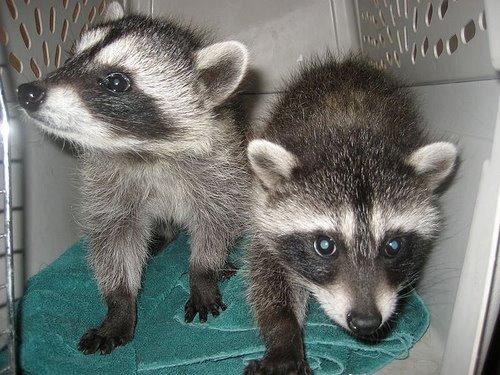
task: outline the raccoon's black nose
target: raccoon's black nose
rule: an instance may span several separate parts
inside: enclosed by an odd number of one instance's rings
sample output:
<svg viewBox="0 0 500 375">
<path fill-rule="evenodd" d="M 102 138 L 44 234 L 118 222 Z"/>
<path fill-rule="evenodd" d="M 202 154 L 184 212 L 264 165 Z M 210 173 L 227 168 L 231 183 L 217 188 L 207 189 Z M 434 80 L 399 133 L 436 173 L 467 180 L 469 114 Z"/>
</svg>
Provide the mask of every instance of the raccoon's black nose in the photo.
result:
<svg viewBox="0 0 500 375">
<path fill-rule="evenodd" d="M 376 312 L 372 313 L 364 313 L 356 311 L 351 311 L 347 316 L 347 322 L 348 326 L 354 334 L 361 336 L 368 336 L 374 333 L 380 326 L 382 322 L 382 318 L 380 313 Z"/>
<path fill-rule="evenodd" d="M 34 83 L 27 83 L 19 86 L 17 90 L 18 94 L 18 100 L 20 105 L 24 108 L 29 111 L 33 111 L 37 110 L 40 105 L 45 97 L 45 89 L 38 84 Z"/>
</svg>

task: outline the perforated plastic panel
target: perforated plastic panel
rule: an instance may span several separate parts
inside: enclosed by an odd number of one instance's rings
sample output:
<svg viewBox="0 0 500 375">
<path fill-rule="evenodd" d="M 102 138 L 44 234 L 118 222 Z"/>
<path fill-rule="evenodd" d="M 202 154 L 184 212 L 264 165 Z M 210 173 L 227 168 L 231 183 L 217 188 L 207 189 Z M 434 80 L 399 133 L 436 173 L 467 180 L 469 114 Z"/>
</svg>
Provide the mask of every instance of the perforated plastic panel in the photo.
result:
<svg viewBox="0 0 500 375">
<path fill-rule="evenodd" d="M 3 0 L 0 4 L 0 45 L 4 45 L 4 52 L 0 58 L 0 62 L 8 67 L 11 79 L 15 85 L 39 78 L 47 72 L 59 67 L 64 61 L 74 42 L 84 30 L 94 23 L 100 21 L 102 14 L 106 8 L 106 0 L 55 0 L 51 1 L 43 0 Z M 11 96 L 14 90 L 7 88 L 7 94 Z"/>
<path fill-rule="evenodd" d="M 363 52 L 370 56 L 378 65 L 389 69 L 409 82 L 420 83 L 474 80 L 488 78 L 493 78 L 495 74 L 491 64 L 486 30 L 487 26 L 484 11 L 484 4 L 482 0 L 357 0 L 361 44 Z"/>
</svg>

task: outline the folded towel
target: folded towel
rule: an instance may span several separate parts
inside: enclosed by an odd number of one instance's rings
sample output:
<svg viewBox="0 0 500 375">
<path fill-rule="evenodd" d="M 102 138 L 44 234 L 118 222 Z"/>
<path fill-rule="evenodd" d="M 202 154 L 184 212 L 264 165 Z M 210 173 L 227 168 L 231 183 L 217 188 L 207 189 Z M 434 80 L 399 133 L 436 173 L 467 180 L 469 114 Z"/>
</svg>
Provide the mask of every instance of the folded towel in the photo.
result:
<svg viewBox="0 0 500 375">
<path fill-rule="evenodd" d="M 20 362 L 24 372 L 30 374 L 177 374 L 241 374 L 247 361 L 262 356 L 264 348 L 253 323 L 245 295 L 244 282 L 241 273 L 222 283 L 221 292 L 228 309 L 216 318 L 210 317 L 207 323 L 184 323 L 183 308 L 188 296 L 188 259 L 189 237 L 182 233 L 178 239 L 150 261 L 144 276 L 143 286 L 138 303 L 138 320 L 134 341 L 106 356 L 96 355 L 85 356 L 77 350 L 77 341 L 88 328 L 99 324 L 106 311 L 85 259 L 85 241 L 81 241 L 69 249 L 56 261 L 30 280 L 19 309 L 20 337 Z M 330 321 L 315 302 L 311 302 L 305 329 L 305 341 L 308 360 L 315 374 L 373 373 L 392 360 L 405 358 L 410 348 L 421 338 L 429 324 L 429 313 L 421 299 L 414 292 L 407 299 L 392 332 L 381 342 L 373 344 L 359 342 Z M 232 254 L 234 264 L 241 264 L 242 243 Z"/>
</svg>

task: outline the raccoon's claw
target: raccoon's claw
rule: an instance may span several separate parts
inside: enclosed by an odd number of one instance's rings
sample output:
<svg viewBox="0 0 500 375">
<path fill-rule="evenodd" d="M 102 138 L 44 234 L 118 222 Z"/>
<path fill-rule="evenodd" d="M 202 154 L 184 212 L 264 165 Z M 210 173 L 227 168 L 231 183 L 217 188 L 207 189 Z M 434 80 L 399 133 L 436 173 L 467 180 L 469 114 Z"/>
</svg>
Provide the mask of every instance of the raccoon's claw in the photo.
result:
<svg viewBox="0 0 500 375">
<path fill-rule="evenodd" d="M 197 313 L 198 314 L 200 323 L 205 323 L 208 318 L 208 313 L 210 313 L 215 317 L 219 315 L 221 311 L 223 311 L 228 307 L 223 303 L 219 292 L 217 292 L 215 297 L 206 298 L 198 293 L 191 293 L 191 295 L 185 306 L 185 323 L 191 323 L 194 319 Z"/>
<path fill-rule="evenodd" d="M 312 371 L 305 360 L 275 360 L 271 361 L 264 358 L 263 360 L 258 360 L 250 361 L 244 371 L 244 375 L 312 375 Z"/>
<path fill-rule="evenodd" d="M 99 329 L 91 329 L 83 335 L 79 342 L 78 346 L 78 350 L 82 352 L 87 355 L 95 353 L 99 351 L 101 355 L 102 354 L 109 354 L 117 347 L 125 344 L 132 339 L 127 337 L 122 337 L 111 335 L 107 335 L 99 332 Z"/>
<path fill-rule="evenodd" d="M 235 275 L 237 273 L 238 269 L 234 264 L 228 261 L 227 261 L 225 266 L 224 269 L 221 270 L 219 274 L 219 281 L 223 281 L 228 279 Z"/>
</svg>

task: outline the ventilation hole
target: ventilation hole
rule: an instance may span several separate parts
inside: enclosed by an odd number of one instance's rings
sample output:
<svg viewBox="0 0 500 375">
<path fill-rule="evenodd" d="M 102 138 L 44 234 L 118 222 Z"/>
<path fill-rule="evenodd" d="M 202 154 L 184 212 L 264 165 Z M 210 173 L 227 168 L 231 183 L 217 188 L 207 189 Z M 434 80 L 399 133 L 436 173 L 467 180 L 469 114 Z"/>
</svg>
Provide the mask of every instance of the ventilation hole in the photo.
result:
<svg viewBox="0 0 500 375">
<path fill-rule="evenodd" d="M 395 28 L 396 24 L 395 20 L 394 11 L 392 5 L 392 3 L 389 7 L 390 13 L 392 24 Z"/>
<path fill-rule="evenodd" d="M 55 51 L 54 60 L 55 67 L 58 68 L 60 66 L 61 58 L 61 46 L 58 44 L 56 47 Z"/>
<path fill-rule="evenodd" d="M 389 64 L 392 65 L 392 57 L 390 53 L 388 52 L 386 52 L 386 59 Z"/>
<path fill-rule="evenodd" d="M 466 44 L 475 37 L 476 29 L 475 24 L 473 20 L 471 20 L 462 28 L 461 33 L 462 42 Z"/>
<path fill-rule="evenodd" d="M 401 63 L 400 60 L 399 55 L 396 50 L 395 52 L 394 50 L 393 57 L 394 55 L 394 60 L 397 66 L 400 67 L 401 67 Z"/>
<path fill-rule="evenodd" d="M 393 42 L 392 33 L 389 27 L 386 27 L 386 30 L 389 41 L 392 45 Z"/>
<path fill-rule="evenodd" d="M 52 7 L 50 8 L 49 17 L 49 28 L 52 34 L 53 33 L 55 32 L 56 16 L 56 11 L 54 7 Z"/>
<path fill-rule="evenodd" d="M 440 19 L 443 19 L 446 13 L 447 13 L 448 7 L 448 0 L 443 0 L 440 6 L 438 11 L 438 15 Z"/>
<path fill-rule="evenodd" d="M 0 43 L 4 45 L 6 45 L 7 44 L 9 39 L 8 34 L 2 26 L 0 26 Z"/>
<path fill-rule="evenodd" d="M 379 33 L 378 38 L 380 44 L 384 44 L 385 40 L 382 34 L 380 34 Z"/>
<path fill-rule="evenodd" d="M 81 30 L 79 35 L 80 39 L 83 35 L 88 29 L 88 25 L 86 24 L 85 23 Z"/>
<path fill-rule="evenodd" d="M 35 8 L 34 13 L 35 25 L 36 33 L 39 35 L 41 35 L 43 31 L 42 24 L 41 12 L 40 11 L 38 8 Z"/>
<path fill-rule="evenodd" d="M 386 26 L 386 22 L 384 16 L 381 9 L 380 11 L 379 9 L 379 15 L 380 21 L 383 26 Z"/>
<path fill-rule="evenodd" d="M 443 51 L 444 47 L 442 39 L 439 39 L 436 44 L 434 48 L 434 53 L 436 58 L 439 58 L 441 55 Z"/>
<path fill-rule="evenodd" d="M 69 25 L 69 22 L 65 19 L 63 22 L 62 28 L 61 31 L 61 39 L 64 43 L 67 37 Z"/>
<path fill-rule="evenodd" d="M 447 42 L 447 53 L 450 55 L 454 53 L 458 48 L 459 41 L 457 36 L 455 35 L 453 35 Z"/>
<path fill-rule="evenodd" d="M 425 57 L 427 53 L 429 45 L 429 42 L 427 37 L 426 36 L 422 44 L 421 51 L 423 57 Z"/>
<path fill-rule="evenodd" d="M 33 73 L 36 78 L 39 79 L 41 76 L 41 72 L 39 67 L 35 59 L 33 58 L 31 58 L 30 61 L 30 66 Z"/>
<path fill-rule="evenodd" d="M 45 40 L 42 44 L 42 50 L 44 63 L 47 68 L 50 64 L 50 57 L 48 45 L 46 41 Z"/>
<path fill-rule="evenodd" d="M 15 54 L 11 52 L 8 57 L 9 63 L 13 69 L 15 69 L 18 73 L 22 73 L 23 69 L 23 64 Z"/>
<path fill-rule="evenodd" d="M 400 52 L 401 54 L 403 51 L 403 46 L 401 38 L 399 31 L 400 30 L 396 30 L 396 32 L 397 40 Z"/>
<path fill-rule="evenodd" d="M 88 2 L 88 0 L 83 0 L 82 2 L 84 6 L 86 6 Z"/>
<path fill-rule="evenodd" d="M 15 4 L 14 0 L 6 0 L 6 4 L 9 12 L 12 19 L 16 20 L 18 17 L 18 13 L 17 8 Z"/>
<path fill-rule="evenodd" d="M 413 17 L 413 28 L 414 32 L 417 32 L 418 28 L 418 11 L 417 7 L 414 8 Z"/>
<path fill-rule="evenodd" d="M 397 15 L 400 19 L 401 15 L 401 11 L 400 2 L 402 0 L 396 0 L 396 5 Z"/>
<path fill-rule="evenodd" d="M 413 43 L 413 45 L 411 55 L 411 60 L 414 65 L 416 63 L 417 53 L 417 47 L 416 43 Z"/>
<path fill-rule="evenodd" d="M 427 26 L 430 26 L 432 20 L 433 12 L 433 7 L 432 3 L 429 3 L 428 8 L 427 6 L 426 21 L 425 19 Z"/>
<path fill-rule="evenodd" d="M 27 49 L 30 49 L 31 47 L 31 40 L 29 36 L 28 32 L 25 25 L 22 23 L 21 23 L 19 28 L 22 39 Z"/>
<path fill-rule="evenodd" d="M 407 20 L 408 18 L 408 0 L 404 0 L 404 16 Z"/>
<path fill-rule="evenodd" d="M 409 50 L 408 39 L 407 27 L 405 25 L 403 29 L 403 33 L 404 47 L 405 51 L 407 51 Z"/>
<path fill-rule="evenodd" d="M 103 0 L 100 4 L 98 8 L 98 12 L 101 16 L 103 14 L 106 8 L 106 0 Z"/>
<path fill-rule="evenodd" d="M 485 13 L 484 11 L 480 13 L 478 21 L 479 27 L 483 31 L 487 29 L 487 22 L 486 20 Z"/>
<path fill-rule="evenodd" d="M 65 9 L 67 8 L 69 1 L 70 0 L 62 0 L 62 4 Z"/>
<path fill-rule="evenodd" d="M 76 48 L 76 43 L 78 42 L 74 41 L 71 46 L 70 49 L 70 54 L 71 56 L 75 54 Z"/>
<path fill-rule="evenodd" d="M 81 11 L 81 7 L 80 3 L 77 2 L 74 8 L 72 15 L 72 21 L 75 22 L 76 22 L 79 16 Z"/>
<path fill-rule="evenodd" d="M 88 20 L 91 24 L 94 20 L 96 15 L 96 10 L 95 6 L 93 6 L 90 11 L 88 16 Z"/>
</svg>

